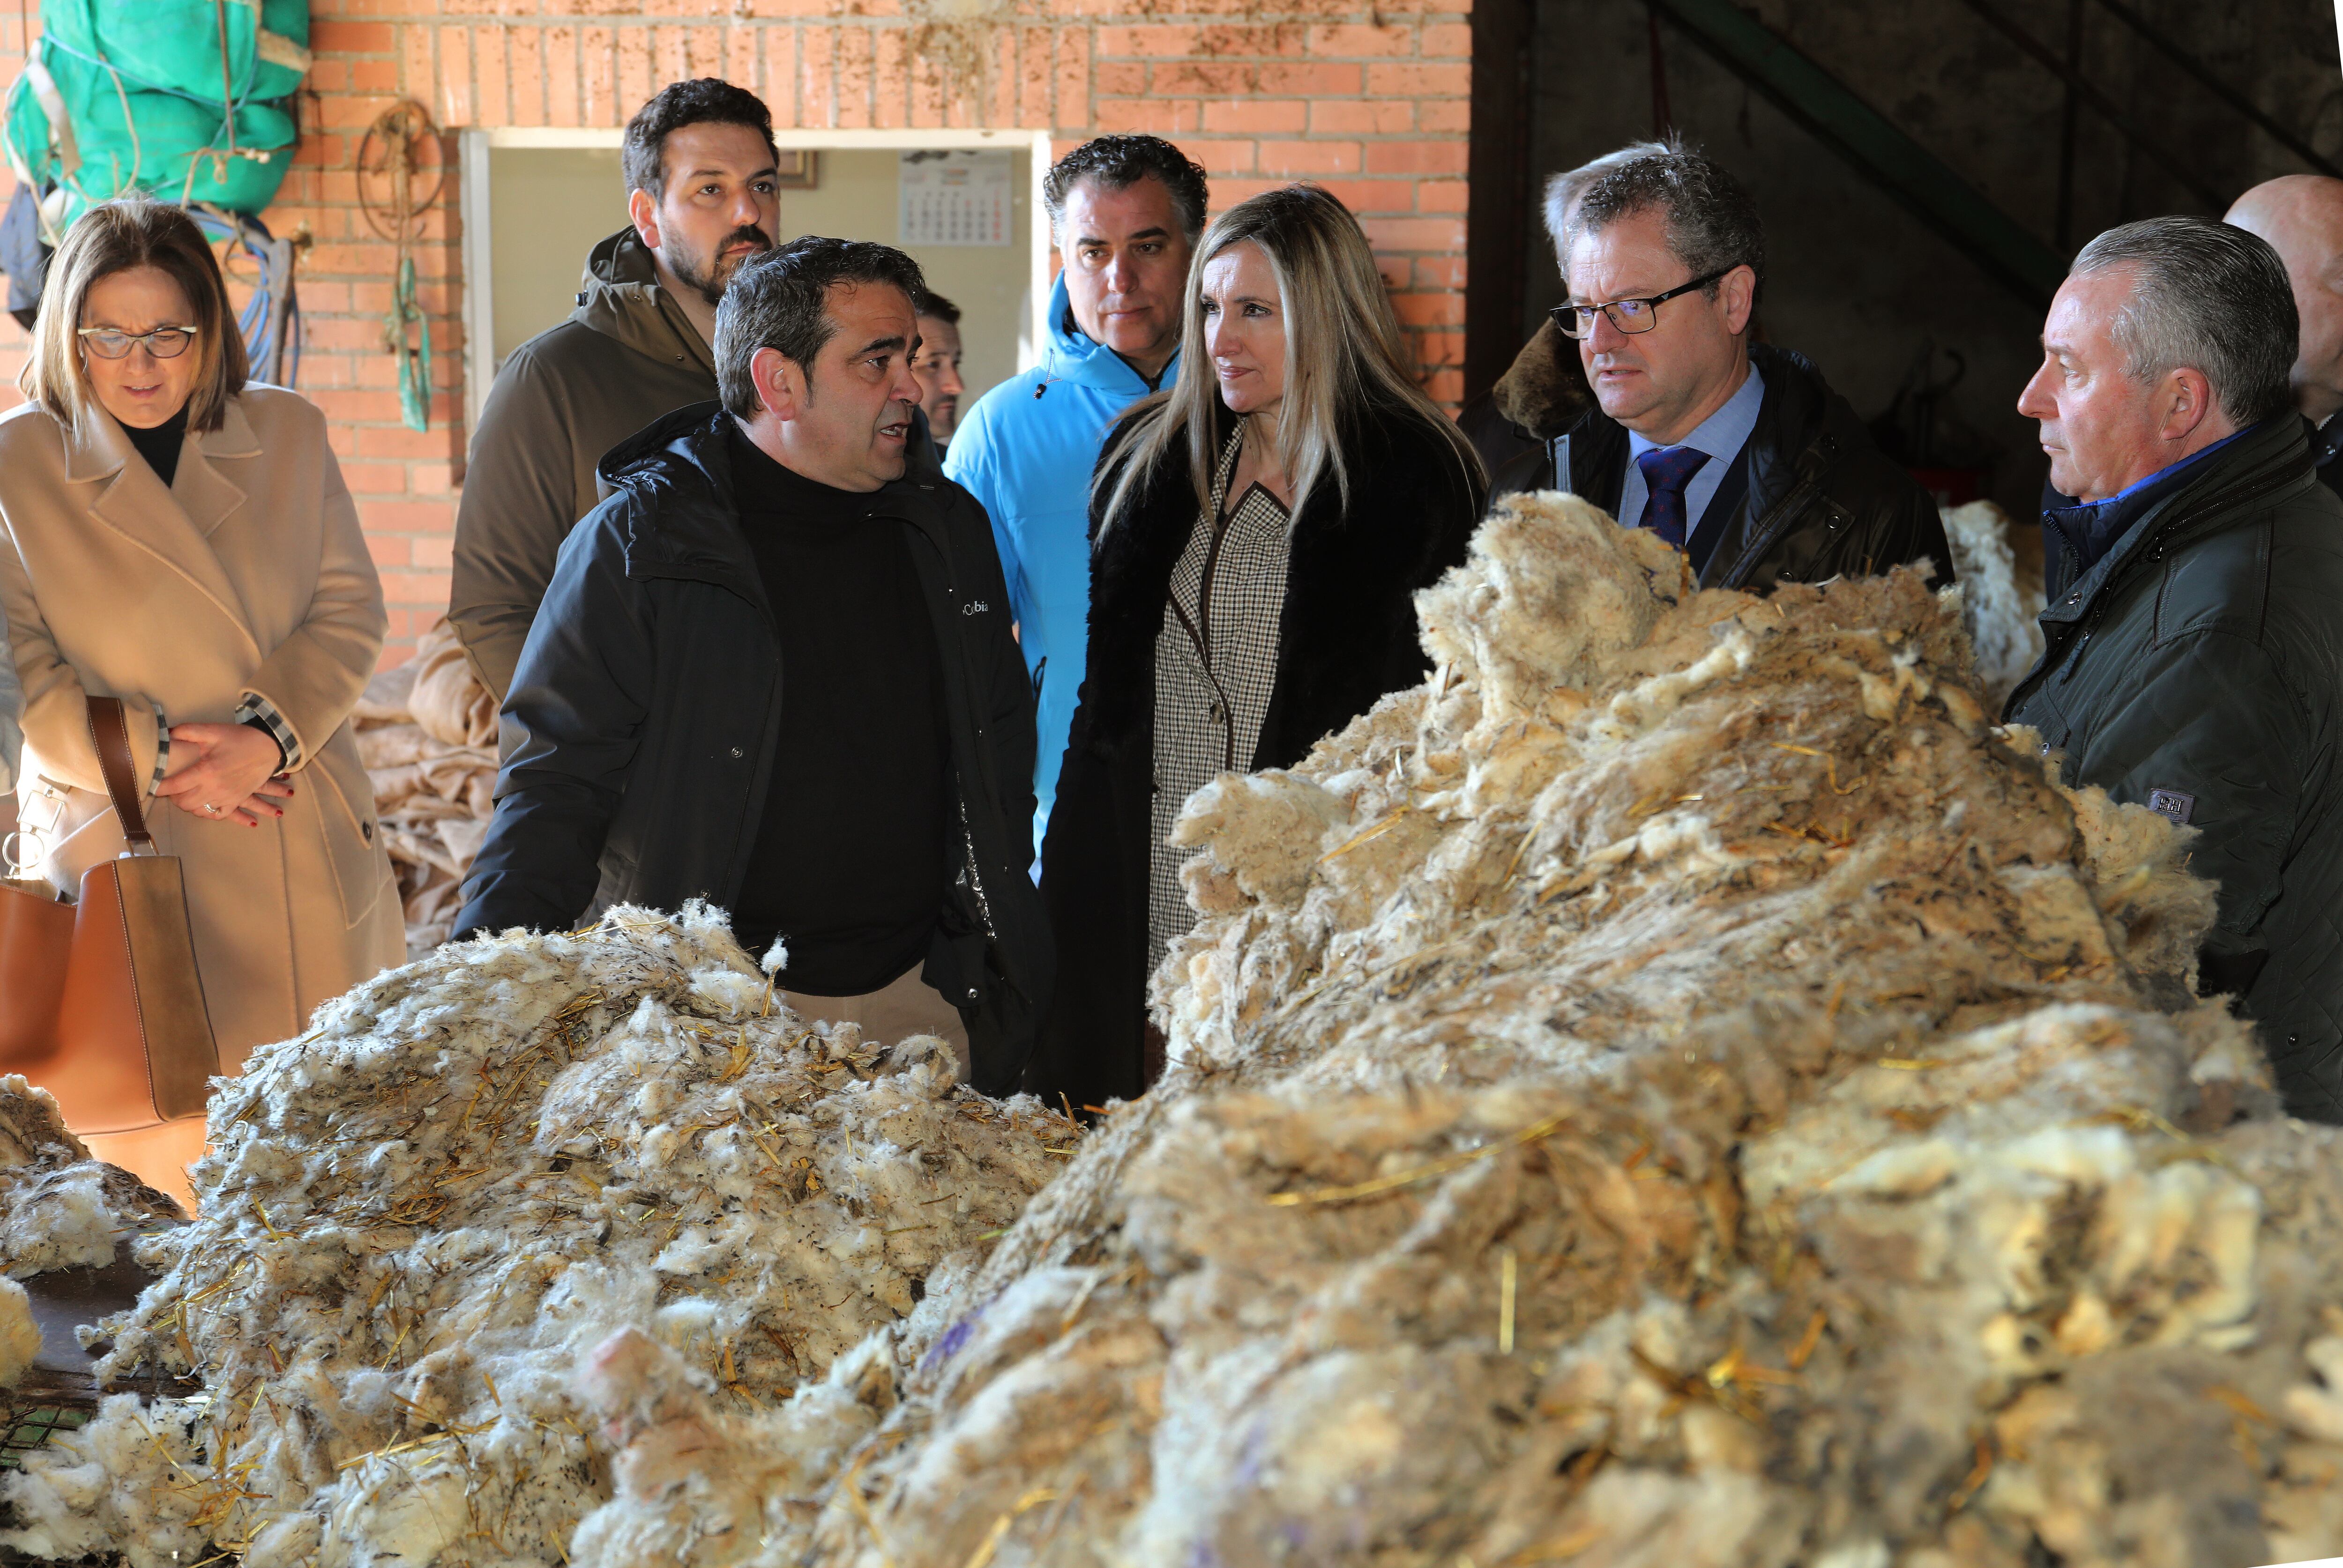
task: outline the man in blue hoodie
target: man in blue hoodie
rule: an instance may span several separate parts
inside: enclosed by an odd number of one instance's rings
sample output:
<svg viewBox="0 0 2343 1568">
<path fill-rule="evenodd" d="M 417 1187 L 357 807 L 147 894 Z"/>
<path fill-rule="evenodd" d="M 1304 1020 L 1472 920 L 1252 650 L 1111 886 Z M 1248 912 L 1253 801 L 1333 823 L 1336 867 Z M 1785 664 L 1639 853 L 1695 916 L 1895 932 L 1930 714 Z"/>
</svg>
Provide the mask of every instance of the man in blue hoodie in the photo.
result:
<svg viewBox="0 0 2343 1568">
<path fill-rule="evenodd" d="M 1044 177 L 1044 201 L 1063 265 L 1049 304 L 1042 364 L 993 387 L 963 417 L 948 449 L 944 472 L 975 496 L 989 515 L 1038 703 L 1034 841 L 1037 857 L 1085 666 L 1089 578 L 1088 494 L 1092 469 L 1104 438 L 1123 409 L 1175 379 L 1186 274 L 1207 213 L 1207 176 L 1172 145 L 1152 136 L 1098 137 L 1065 156 Z"/>
</svg>

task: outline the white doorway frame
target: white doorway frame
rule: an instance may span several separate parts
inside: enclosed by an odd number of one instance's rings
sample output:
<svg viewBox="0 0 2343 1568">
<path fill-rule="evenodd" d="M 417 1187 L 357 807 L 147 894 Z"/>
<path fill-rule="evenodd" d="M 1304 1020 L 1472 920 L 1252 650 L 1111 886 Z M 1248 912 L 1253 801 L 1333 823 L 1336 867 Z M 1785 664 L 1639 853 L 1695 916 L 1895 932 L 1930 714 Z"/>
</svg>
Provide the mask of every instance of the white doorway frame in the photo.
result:
<svg viewBox="0 0 2343 1568">
<path fill-rule="evenodd" d="M 464 372 L 467 439 L 476 427 L 493 370 L 493 320 L 490 154 L 495 148 L 616 148 L 623 144 L 621 128 L 498 127 L 459 131 L 459 214 L 462 229 Z M 1017 364 L 1021 372 L 1039 364 L 1047 306 L 1053 281 L 1052 244 L 1041 186 L 1051 161 L 1051 135 L 1043 129 L 775 129 L 778 147 L 843 150 L 870 149 L 1030 150 L 1031 273 L 1029 307 L 1020 328 Z"/>
</svg>

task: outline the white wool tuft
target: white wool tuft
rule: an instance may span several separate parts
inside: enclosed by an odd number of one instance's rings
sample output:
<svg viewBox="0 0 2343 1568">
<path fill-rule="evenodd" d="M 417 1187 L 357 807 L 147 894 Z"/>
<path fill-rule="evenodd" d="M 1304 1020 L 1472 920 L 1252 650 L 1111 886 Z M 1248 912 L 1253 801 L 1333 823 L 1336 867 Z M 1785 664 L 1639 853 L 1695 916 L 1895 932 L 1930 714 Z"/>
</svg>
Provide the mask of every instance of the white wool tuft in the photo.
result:
<svg viewBox="0 0 2343 1568">
<path fill-rule="evenodd" d="M 0 1391 L 15 1386 L 38 1356 L 42 1343 L 42 1333 L 32 1315 L 29 1299 L 25 1288 L 14 1281 L 0 1276 Z"/>
<path fill-rule="evenodd" d="M 1976 678 L 1990 708 L 1995 709 L 2032 667 L 2042 652 L 2045 641 L 2037 618 L 2044 608 L 2041 582 L 2022 580 L 2010 540 L 2012 519 L 1996 503 L 1982 500 L 1944 510 L 1941 515 L 1957 577 L 1956 591 L 1975 658 Z"/>
<path fill-rule="evenodd" d="M 212 1148 L 193 1171 L 203 1218 L 139 1245 L 158 1281 L 121 1321 L 105 1376 L 149 1362 L 204 1378 L 200 1402 L 113 1401 L 92 1428 L 32 1454 L 0 1495 L 28 1524 L 0 1543 L 50 1556 L 118 1547 L 140 1568 L 249 1541 L 249 1564 L 545 1565 L 563 1562 L 577 1521 L 611 1495 L 612 1438 L 572 1385 L 598 1346 L 618 1333 L 643 1364 L 734 1412 L 790 1402 L 842 1442 L 876 1421 L 840 1415 L 826 1376 L 842 1359 L 891 1401 L 891 1376 L 845 1352 L 916 1310 L 929 1276 L 957 1278 L 1057 1170 L 1076 1130 L 1028 1097 L 998 1103 L 959 1087 L 948 1048 L 928 1036 L 890 1045 L 783 1009 L 714 910 L 693 904 L 673 918 L 624 907 L 584 934 L 478 938 L 369 982 L 321 1010 L 308 1036 L 265 1048 L 211 1102 Z M 159 1449 L 133 1430 L 179 1432 Z"/>
<path fill-rule="evenodd" d="M 119 1552 L 129 1568 L 184 1568 L 207 1555 L 208 1534 L 196 1522 L 216 1488 L 187 1483 L 204 1466 L 204 1456 L 189 1432 L 202 1418 L 199 1408 L 172 1400 L 145 1403 L 135 1394 L 107 1396 L 88 1425 L 54 1434 L 45 1447 L 26 1457 L 27 1468 L 40 1466 L 41 1485 L 8 1483 L 4 1499 L 16 1513 L 18 1528 L 0 1535 L 0 1544 L 37 1558 L 73 1559 L 92 1553 Z"/>
<path fill-rule="evenodd" d="M 93 1159 L 87 1148 L 66 1129 L 54 1097 L 19 1075 L 0 1076 L 0 1275 L 21 1279 L 41 1272 L 79 1266 L 103 1267 L 115 1260 L 117 1241 L 156 1223 L 184 1217 L 175 1201 L 121 1170 Z"/>
</svg>

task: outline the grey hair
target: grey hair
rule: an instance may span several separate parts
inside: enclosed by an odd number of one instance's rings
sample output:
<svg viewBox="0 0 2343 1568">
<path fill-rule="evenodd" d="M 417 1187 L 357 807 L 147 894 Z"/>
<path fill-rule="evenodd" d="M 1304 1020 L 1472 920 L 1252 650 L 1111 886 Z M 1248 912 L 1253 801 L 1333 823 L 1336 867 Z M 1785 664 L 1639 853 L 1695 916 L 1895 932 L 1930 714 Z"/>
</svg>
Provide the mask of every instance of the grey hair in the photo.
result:
<svg viewBox="0 0 2343 1568">
<path fill-rule="evenodd" d="M 1544 191 L 1544 222 L 1556 253 L 1557 262 L 1566 273 L 1567 230 L 1569 216 L 1588 187 L 1597 180 L 1642 157 L 1669 152 L 1668 144 L 1654 140 L 1634 143 L 1549 178 Z"/>
<path fill-rule="evenodd" d="M 1120 134 L 1097 137 L 1071 150 L 1049 169 L 1043 179 L 1043 203 L 1054 241 L 1062 245 L 1065 204 L 1072 190 L 1087 180 L 1107 190 L 1121 191 L 1151 176 L 1160 181 L 1169 193 L 1185 238 L 1192 246 L 1204 228 L 1208 204 L 1208 178 L 1202 167 L 1167 140 L 1149 135 Z"/>
<path fill-rule="evenodd" d="M 2280 415 L 2291 409 L 2290 371 L 2298 348 L 2299 317 L 2285 266 L 2270 244 L 2247 230 L 2201 216 L 2170 216 L 2137 221 L 2104 232 L 2083 247 L 2068 270 L 2072 278 L 2126 266 L 2133 269 L 2134 290 L 2110 324 L 2111 337 L 2127 356 L 2126 372 L 2135 380 L 2154 382 L 2177 368 L 2194 368 L 2206 377 L 2223 413 L 2240 428 Z"/>
<path fill-rule="evenodd" d="M 1564 249 L 1581 234 L 1601 231 L 1618 220 L 1655 208 L 1665 216 L 1669 249 L 1694 277 L 1748 266 L 1761 295 L 1766 273 L 1764 228 L 1755 200 L 1745 186 L 1718 163 L 1688 147 L 1674 134 L 1659 144 L 1624 150 L 1632 155 L 1592 178 L 1578 194 L 1575 208 L 1564 213 Z M 1714 282 L 1704 292 L 1715 297 Z"/>
<path fill-rule="evenodd" d="M 828 310 L 830 287 L 838 284 L 893 286 L 915 301 L 927 292 L 919 264 L 900 250 L 877 243 L 816 236 L 802 236 L 746 260 L 739 268 L 718 309 L 713 349 L 719 391 L 725 408 L 741 419 L 754 419 L 761 407 L 751 372 L 755 354 L 770 347 L 802 367 L 810 386 L 813 363 L 839 327 Z"/>
</svg>

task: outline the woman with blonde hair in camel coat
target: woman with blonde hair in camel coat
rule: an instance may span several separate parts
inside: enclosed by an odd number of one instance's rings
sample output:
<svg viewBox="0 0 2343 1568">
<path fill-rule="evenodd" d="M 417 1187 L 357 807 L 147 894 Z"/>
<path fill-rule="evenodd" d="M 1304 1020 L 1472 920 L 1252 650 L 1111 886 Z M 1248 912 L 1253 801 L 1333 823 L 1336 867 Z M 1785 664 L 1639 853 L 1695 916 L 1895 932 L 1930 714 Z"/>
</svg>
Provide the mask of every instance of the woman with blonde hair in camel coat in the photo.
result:
<svg viewBox="0 0 2343 1568">
<path fill-rule="evenodd" d="M 299 1034 L 315 1007 L 404 957 L 399 905 L 348 718 L 377 662 L 387 626 L 379 583 L 317 409 L 291 391 L 246 383 L 246 359 L 211 250 L 184 211 L 128 199 L 94 206 L 74 224 L 53 260 L 22 386 L 31 401 L 0 418 L 0 603 L 25 696 L 19 818 L 42 872 L 63 890 L 125 848 L 89 738 L 85 696 L 121 698 L 157 849 L 181 858 L 198 966 L 224 1072 L 236 1072 L 254 1046 Z M 190 1121 L 88 1139 L 100 1155 L 184 1196 L 204 1124 Z"/>
</svg>

